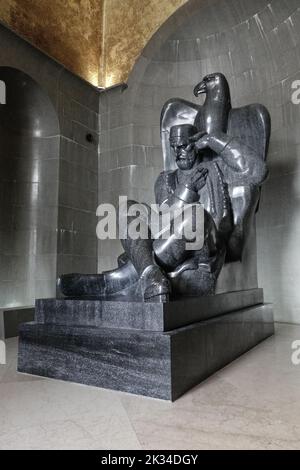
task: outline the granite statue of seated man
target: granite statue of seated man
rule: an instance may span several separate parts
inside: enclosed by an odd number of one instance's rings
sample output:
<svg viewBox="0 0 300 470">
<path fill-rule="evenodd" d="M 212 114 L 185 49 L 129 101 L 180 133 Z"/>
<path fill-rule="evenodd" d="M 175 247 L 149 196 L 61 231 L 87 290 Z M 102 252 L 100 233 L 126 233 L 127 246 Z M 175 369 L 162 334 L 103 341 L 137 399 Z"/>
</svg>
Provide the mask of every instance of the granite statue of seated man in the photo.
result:
<svg viewBox="0 0 300 470">
<path fill-rule="evenodd" d="M 195 89 L 195 95 L 206 93 L 206 100 L 203 106 L 178 99 L 170 100 L 163 109 L 161 125 L 163 150 L 166 170 L 159 175 L 155 185 L 156 204 L 180 208 L 187 204 L 201 207 L 203 211 L 202 240 L 201 246 L 196 250 L 187 249 L 187 240 L 183 235 L 180 239 L 173 234 L 167 239 L 158 238 L 153 234 L 148 219 L 140 222 L 146 224 L 149 236 L 145 239 L 136 239 L 129 236 L 121 240 L 125 253 L 119 257 L 117 269 L 99 274 L 63 274 L 58 280 L 59 289 L 66 297 L 94 297 L 108 299 L 125 298 L 155 302 L 163 302 L 178 296 L 210 295 L 214 293 L 219 274 L 225 262 L 241 260 L 248 229 L 258 206 L 260 187 L 267 175 L 265 160 L 270 130 L 268 113 L 260 104 L 232 110 L 227 79 L 221 74 L 210 74 Z M 194 223 L 194 212 L 190 211 L 190 224 Z M 128 201 L 129 207 L 136 201 Z"/>
</svg>

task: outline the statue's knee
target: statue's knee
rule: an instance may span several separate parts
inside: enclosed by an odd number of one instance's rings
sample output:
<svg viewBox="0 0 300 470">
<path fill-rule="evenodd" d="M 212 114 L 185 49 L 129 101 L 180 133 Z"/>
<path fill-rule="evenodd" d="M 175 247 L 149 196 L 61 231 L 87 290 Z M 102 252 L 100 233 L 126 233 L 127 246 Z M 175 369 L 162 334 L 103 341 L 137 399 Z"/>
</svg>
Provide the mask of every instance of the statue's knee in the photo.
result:
<svg viewBox="0 0 300 470">
<path fill-rule="evenodd" d="M 144 227 L 149 227 L 151 219 L 151 207 L 144 203 L 139 203 L 136 201 L 129 199 L 120 203 L 117 209 L 117 225 L 120 232 L 120 228 L 124 231 L 131 222 L 137 219 L 139 220 L 139 223 L 143 224 Z"/>
</svg>

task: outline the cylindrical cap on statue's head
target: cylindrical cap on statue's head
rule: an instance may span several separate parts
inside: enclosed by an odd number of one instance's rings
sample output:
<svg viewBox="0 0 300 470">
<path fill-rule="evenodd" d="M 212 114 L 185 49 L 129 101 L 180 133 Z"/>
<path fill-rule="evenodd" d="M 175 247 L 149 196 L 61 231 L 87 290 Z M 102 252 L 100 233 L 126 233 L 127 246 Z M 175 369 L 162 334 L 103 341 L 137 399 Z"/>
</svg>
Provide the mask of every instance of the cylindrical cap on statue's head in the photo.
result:
<svg viewBox="0 0 300 470">
<path fill-rule="evenodd" d="M 175 142 L 175 143 L 179 141 L 183 142 L 183 141 L 188 143 L 189 142 L 189 138 L 196 134 L 198 132 L 197 128 L 193 125 L 189 124 L 184 124 L 180 125 L 172 126 L 170 130 L 170 143 Z"/>
</svg>

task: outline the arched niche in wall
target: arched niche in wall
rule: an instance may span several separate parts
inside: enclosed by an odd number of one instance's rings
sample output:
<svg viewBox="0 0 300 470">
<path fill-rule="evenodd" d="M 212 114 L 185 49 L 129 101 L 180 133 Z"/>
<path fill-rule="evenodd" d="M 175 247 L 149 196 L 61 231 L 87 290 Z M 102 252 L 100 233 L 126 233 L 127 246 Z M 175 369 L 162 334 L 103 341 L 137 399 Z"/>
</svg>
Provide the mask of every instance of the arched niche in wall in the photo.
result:
<svg viewBox="0 0 300 470">
<path fill-rule="evenodd" d="M 300 261 L 298 257 L 299 234 L 300 158 L 300 106 L 292 103 L 293 83 L 300 78 L 300 12 L 298 0 L 253 0 L 190 0 L 170 17 L 148 43 L 135 65 L 128 81 L 128 89 L 121 94 L 118 102 L 110 107 L 109 115 L 113 124 L 107 133 L 109 146 L 102 155 L 107 174 L 103 175 L 103 187 L 106 192 L 105 197 L 114 197 L 119 191 L 119 185 L 113 186 L 114 181 L 122 181 L 122 192 L 140 200 L 149 201 L 153 194 L 153 185 L 158 172 L 163 169 L 159 130 L 160 114 L 163 104 L 169 99 L 176 96 L 200 103 L 193 95 L 193 88 L 206 74 L 217 71 L 223 72 L 229 80 L 234 107 L 256 102 L 262 103 L 269 109 L 272 120 L 272 135 L 268 160 L 271 175 L 263 188 L 257 227 L 259 284 L 265 289 L 266 300 L 275 303 L 275 315 L 278 320 L 300 322 L 300 295 L 298 287 Z M 125 136 L 120 143 L 121 126 L 127 127 L 121 133 Z M 131 136 L 129 154 L 127 134 Z M 105 257 L 109 253 L 106 246 Z M 116 178 L 109 175 L 116 174 Z"/>
<path fill-rule="evenodd" d="M 30 76 L 14 68 L 8 67 L 0 67 L 0 80 L 5 84 L 6 94 L 6 103 L 0 105 L 0 274 L 0 307 L 31 306 L 36 298 L 55 294 L 55 279 L 57 211 L 59 144 L 59 124 L 56 112 L 48 96 Z"/>
</svg>

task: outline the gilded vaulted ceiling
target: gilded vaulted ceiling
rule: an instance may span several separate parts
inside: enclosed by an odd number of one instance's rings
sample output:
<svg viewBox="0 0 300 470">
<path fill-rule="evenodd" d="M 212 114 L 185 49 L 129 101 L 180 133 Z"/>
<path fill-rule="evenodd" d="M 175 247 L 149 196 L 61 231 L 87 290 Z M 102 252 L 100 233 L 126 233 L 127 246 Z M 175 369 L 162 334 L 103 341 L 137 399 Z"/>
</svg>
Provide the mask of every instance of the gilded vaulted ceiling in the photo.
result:
<svg viewBox="0 0 300 470">
<path fill-rule="evenodd" d="M 63 64 L 69 69 L 97 86 L 100 66 L 102 39 L 102 15 L 103 1 L 95 0 L 0 0 L 0 18 L 12 29 Z"/>
<path fill-rule="evenodd" d="M 73 72 L 95 85 L 102 86 L 109 86 L 126 81 L 135 62 L 145 45 L 166 19 L 188 0 L 0 0 L 0 19 L 12 29 L 64 65 Z"/>
<path fill-rule="evenodd" d="M 146 44 L 163 23 L 181 6 L 188 0 L 106 0 L 105 17 L 105 23 L 104 48 L 103 53 L 105 58 L 104 63 L 104 72 L 105 82 L 107 86 L 126 80 L 137 58 Z"/>
</svg>

